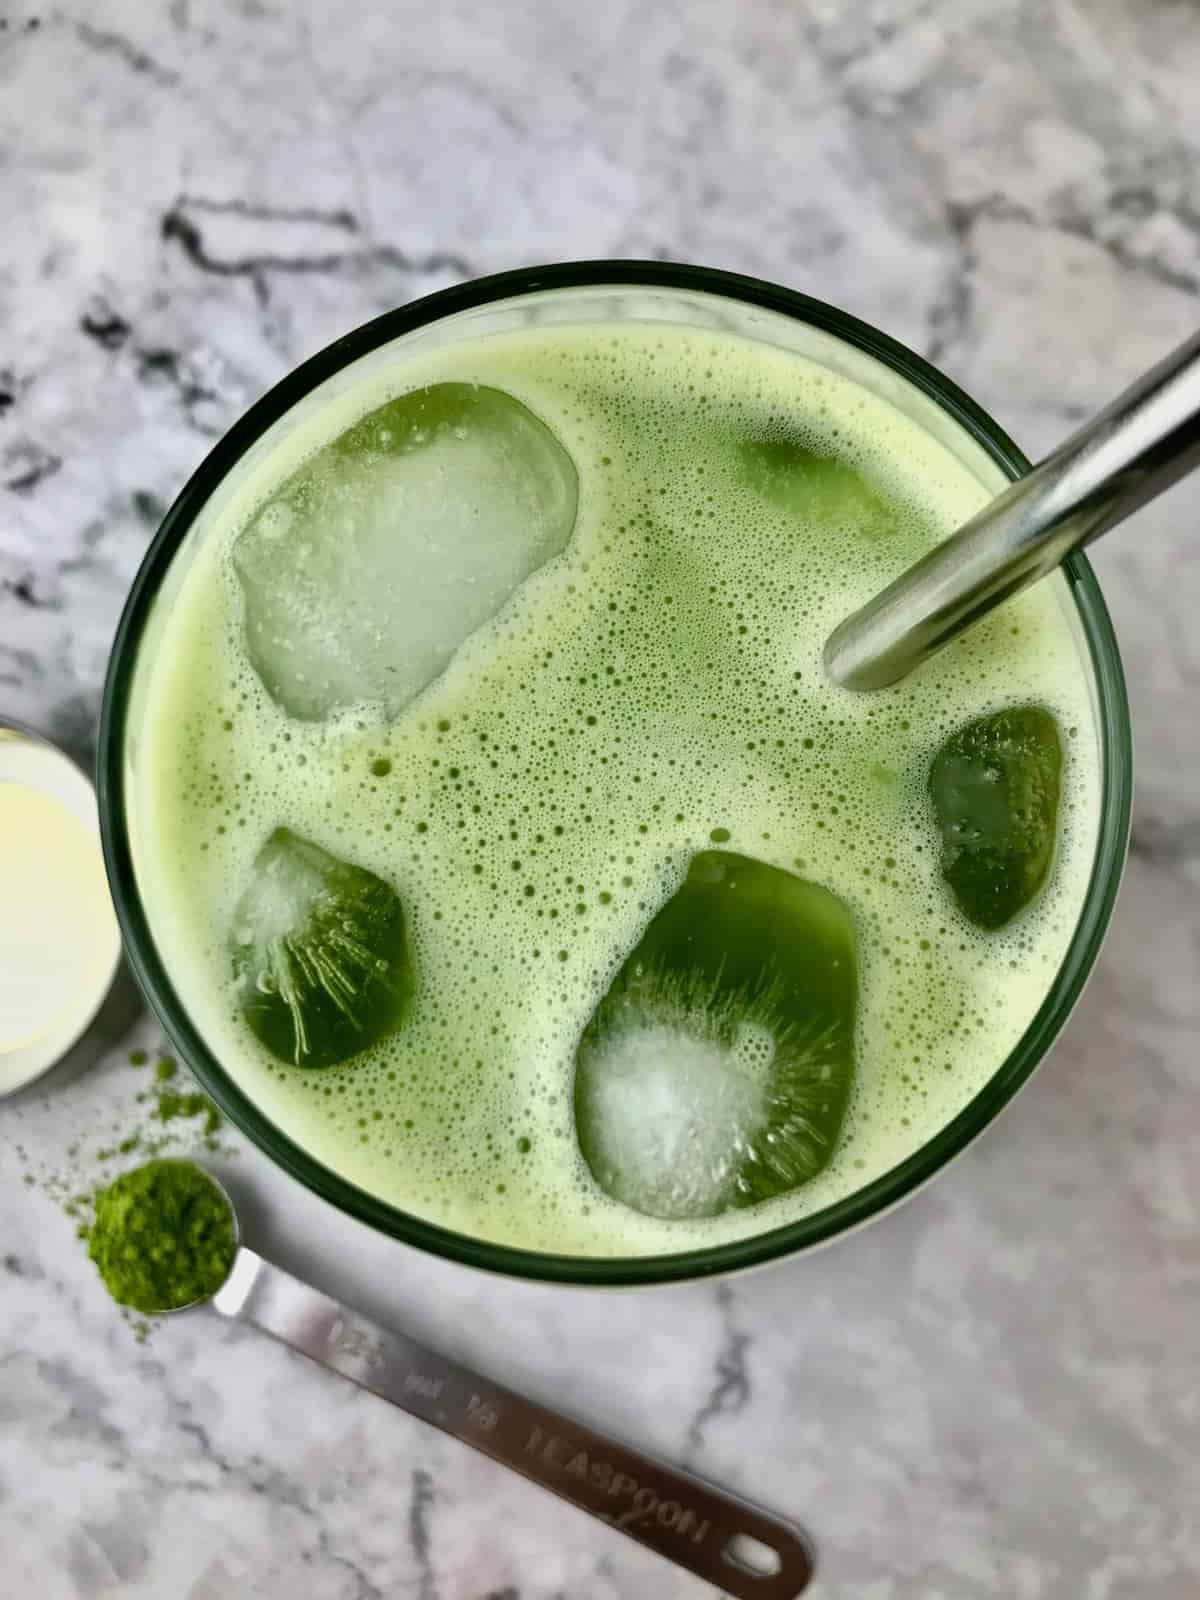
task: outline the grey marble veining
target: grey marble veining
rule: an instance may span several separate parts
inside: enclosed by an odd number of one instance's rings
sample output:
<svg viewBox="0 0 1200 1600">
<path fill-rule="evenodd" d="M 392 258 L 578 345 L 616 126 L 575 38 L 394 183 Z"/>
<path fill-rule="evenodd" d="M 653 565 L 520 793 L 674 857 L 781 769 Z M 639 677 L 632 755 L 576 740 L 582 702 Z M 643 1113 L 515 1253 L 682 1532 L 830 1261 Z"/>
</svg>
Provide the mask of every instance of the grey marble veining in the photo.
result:
<svg viewBox="0 0 1200 1600">
<path fill-rule="evenodd" d="M 936 359 L 1036 455 L 1200 322 L 1200 24 L 1189 0 L 764 0 L 571 7 L 545 0 L 352 7 L 327 0 L 114 0 L 43 8 L 2 0 L 0 31 L 0 707 L 89 749 L 109 642 L 125 592 L 160 514 L 218 435 L 288 367 L 371 314 L 466 276 L 538 260 L 608 255 L 689 258 L 766 276 L 844 305 Z M 800 1517 L 820 1539 L 824 1600 L 1184 1600 L 1200 1588 L 1200 585 L 1196 484 L 1183 484 L 1099 549 L 1097 561 L 1129 669 L 1140 762 L 1133 851 L 1122 899 L 1095 978 L 1052 1060 L 988 1136 L 909 1206 L 826 1253 L 724 1284 L 607 1297 L 491 1281 L 388 1244 L 296 1188 L 246 1147 L 224 1163 L 263 1249 L 324 1285 L 520 1386 Z M 80 1135 L 120 1117 L 135 1082 L 118 1051 L 73 1085 L 0 1115 L 0 1590 L 23 1600 L 224 1600 L 232 1594 L 275 1600 L 686 1600 L 704 1587 L 466 1451 L 259 1339 L 200 1315 L 176 1320 L 139 1346 L 105 1299 L 60 1210 L 22 1179 L 29 1154 L 54 1167 Z M 148 1019 L 126 1046 L 160 1042 Z"/>
</svg>

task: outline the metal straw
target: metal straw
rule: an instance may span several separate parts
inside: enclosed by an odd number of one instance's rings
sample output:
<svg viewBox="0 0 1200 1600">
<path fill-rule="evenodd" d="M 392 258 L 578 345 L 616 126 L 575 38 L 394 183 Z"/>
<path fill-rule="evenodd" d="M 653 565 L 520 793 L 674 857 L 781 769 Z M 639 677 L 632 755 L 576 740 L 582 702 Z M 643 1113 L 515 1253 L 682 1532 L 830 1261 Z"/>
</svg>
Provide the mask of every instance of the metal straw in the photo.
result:
<svg viewBox="0 0 1200 1600">
<path fill-rule="evenodd" d="M 1198 333 L 1137 381 L 1026 476 L 1001 493 L 975 517 L 838 626 L 829 637 L 824 652 L 825 669 L 836 683 L 854 690 L 875 690 L 897 682 L 999 603 L 1046 575 L 1073 550 L 1096 538 L 1200 464 L 1200 337 Z"/>
</svg>

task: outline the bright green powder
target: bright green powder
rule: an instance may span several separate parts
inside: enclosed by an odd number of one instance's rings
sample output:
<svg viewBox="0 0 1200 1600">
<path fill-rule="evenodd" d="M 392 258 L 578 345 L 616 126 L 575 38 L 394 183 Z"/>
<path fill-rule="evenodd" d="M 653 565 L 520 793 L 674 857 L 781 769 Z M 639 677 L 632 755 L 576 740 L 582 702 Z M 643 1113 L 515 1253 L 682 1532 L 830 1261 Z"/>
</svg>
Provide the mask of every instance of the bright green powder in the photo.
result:
<svg viewBox="0 0 1200 1600">
<path fill-rule="evenodd" d="M 221 1191 L 201 1168 L 186 1160 L 153 1160 L 117 1178 L 95 1196 L 95 1218 L 87 1231 L 89 1253 L 114 1301 L 143 1313 L 177 1309 L 214 1294 L 229 1274 L 236 1248 L 233 1217 Z"/>
</svg>

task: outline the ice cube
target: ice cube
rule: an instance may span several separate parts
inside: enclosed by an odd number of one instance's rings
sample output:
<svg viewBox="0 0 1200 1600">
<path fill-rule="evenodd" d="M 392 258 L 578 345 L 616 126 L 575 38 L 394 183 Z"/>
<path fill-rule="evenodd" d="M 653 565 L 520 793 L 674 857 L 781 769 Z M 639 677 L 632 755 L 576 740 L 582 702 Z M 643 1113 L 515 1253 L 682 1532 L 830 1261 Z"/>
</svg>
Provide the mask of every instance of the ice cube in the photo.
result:
<svg viewBox="0 0 1200 1600">
<path fill-rule="evenodd" d="M 784 1193 L 816 1176 L 831 1159 L 843 1121 L 854 1069 L 857 956 L 853 923 L 843 902 L 826 889 L 778 868 L 726 851 L 704 851 L 693 858 L 685 882 L 653 918 L 585 1027 L 576 1053 L 575 1112 L 581 1151 L 597 1184 L 614 1198 L 645 1214 L 670 1219 L 710 1216 Z"/>
<path fill-rule="evenodd" d="M 577 477 L 573 461 L 548 428 L 524 405 L 496 388 L 446 382 L 408 393 L 371 412 L 297 470 L 265 504 L 234 544 L 233 562 L 244 597 L 246 650 L 267 691 L 291 716 L 314 721 L 360 701 L 381 704 L 394 716 L 444 670 L 461 643 L 502 609 L 522 582 L 567 547 L 576 517 Z"/>
<path fill-rule="evenodd" d="M 1027 906 L 1045 884 L 1054 851 L 1062 759 L 1061 743 L 1054 717 L 1043 707 L 1032 705 L 989 714 L 958 729 L 941 745 L 930 768 L 929 789 L 941 839 L 941 871 L 962 912 L 975 925 L 990 930 L 1003 926 Z"/>
<path fill-rule="evenodd" d="M 744 439 L 737 442 L 738 477 L 781 511 L 821 526 L 849 529 L 873 541 L 889 538 L 911 520 L 853 464 L 829 452 L 822 452 L 800 441 L 781 439 Z"/>
<path fill-rule="evenodd" d="M 330 1067 L 376 1042 L 399 1023 L 413 984 L 401 902 L 393 889 L 373 873 L 348 863 L 283 827 L 272 832 L 256 857 L 249 882 L 236 908 L 230 943 L 242 1014 L 252 1031 L 274 1055 L 299 1067 Z"/>
</svg>

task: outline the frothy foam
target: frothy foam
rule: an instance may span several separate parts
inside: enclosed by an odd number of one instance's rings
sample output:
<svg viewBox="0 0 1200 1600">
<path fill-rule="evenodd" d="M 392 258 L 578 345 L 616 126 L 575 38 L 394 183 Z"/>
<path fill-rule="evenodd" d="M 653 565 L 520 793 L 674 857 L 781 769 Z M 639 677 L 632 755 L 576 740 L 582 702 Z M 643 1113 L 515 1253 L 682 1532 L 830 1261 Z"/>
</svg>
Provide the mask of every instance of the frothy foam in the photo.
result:
<svg viewBox="0 0 1200 1600">
<path fill-rule="evenodd" d="M 880 696 L 838 691 L 821 671 L 820 646 L 835 623 L 987 500 L 987 492 L 943 446 L 869 391 L 804 358 L 731 336 L 633 324 L 542 329 L 478 340 L 409 361 L 343 397 L 269 455 L 194 559 L 152 674 L 136 754 L 134 850 L 151 923 L 178 990 L 216 1055 L 265 1114 L 318 1159 L 384 1200 L 468 1234 L 536 1249 L 596 1255 L 655 1253 L 707 1245 L 780 1225 L 848 1194 L 910 1154 L 979 1092 L 1027 1027 L 1059 966 L 1088 885 L 1100 806 L 1098 745 L 1087 678 L 1064 584 L 1056 577 L 1004 607 L 913 678 Z M 572 1122 L 573 1052 L 592 1008 L 696 851 L 722 843 L 828 886 L 850 906 L 859 933 L 860 989 L 857 1079 L 839 1151 L 817 1180 L 767 1204 L 701 1221 L 663 1221 L 628 1210 L 598 1189 L 580 1155 Z M 241 647 L 241 602 L 228 551 L 247 514 L 309 452 L 392 394 L 441 380 L 486 383 L 516 396 L 556 433 L 579 469 L 579 517 L 568 551 L 534 576 L 407 711 L 392 721 L 351 711 L 324 724 L 290 721 L 264 692 Z M 403 898 L 418 987 L 404 1026 L 368 1055 L 320 1073 L 284 1067 L 259 1047 L 237 1015 L 226 946 L 238 898 L 263 839 L 282 825 L 388 880 Z M 937 871 L 937 842 L 925 789 L 931 755 L 949 731 L 983 710 L 1035 699 L 1057 715 L 1067 748 L 1058 853 L 1049 889 L 1010 929 L 983 935 L 960 918 Z M 805 526 L 777 498 L 770 460 L 749 470 L 743 442 L 789 436 L 855 466 L 901 515 L 896 532 L 878 540 L 832 508 Z"/>
</svg>

